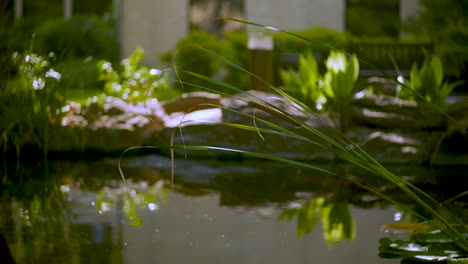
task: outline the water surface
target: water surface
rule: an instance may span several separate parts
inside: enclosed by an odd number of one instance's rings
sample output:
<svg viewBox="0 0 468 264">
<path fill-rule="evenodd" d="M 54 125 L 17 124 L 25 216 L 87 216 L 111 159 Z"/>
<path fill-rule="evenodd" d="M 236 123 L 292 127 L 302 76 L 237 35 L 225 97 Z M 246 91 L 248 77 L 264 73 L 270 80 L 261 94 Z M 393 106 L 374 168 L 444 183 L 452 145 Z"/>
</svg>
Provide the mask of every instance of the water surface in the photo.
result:
<svg viewBox="0 0 468 264">
<path fill-rule="evenodd" d="M 125 159 L 122 167 L 127 181 L 125 185 L 120 177 L 115 159 L 90 162 L 74 162 L 62 161 L 50 162 L 45 176 L 44 168 L 24 169 L 23 181 L 11 184 L 2 192 L 0 230 L 7 239 L 11 252 L 17 263 L 364 263 L 399 263 L 399 260 L 380 259 L 378 255 L 378 241 L 383 235 L 382 224 L 394 221 L 395 208 L 335 178 L 273 164 L 210 162 L 180 160 L 176 162 L 176 176 L 172 187 L 170 180 L 170 162 L 165 158 L 154 156 Z M 322 221 L 318 222 L 313 231 L 299 238 L 296 219 L 280 221 L 279 217 L 285 209 L 298 207 L 311 199 L 336 197 L 338 190 L 345 190 L 348 208 L 355 223 L 355 239 L 351 242 L 347 240 L 329 245 L 325 244 Z"/>
</svg>

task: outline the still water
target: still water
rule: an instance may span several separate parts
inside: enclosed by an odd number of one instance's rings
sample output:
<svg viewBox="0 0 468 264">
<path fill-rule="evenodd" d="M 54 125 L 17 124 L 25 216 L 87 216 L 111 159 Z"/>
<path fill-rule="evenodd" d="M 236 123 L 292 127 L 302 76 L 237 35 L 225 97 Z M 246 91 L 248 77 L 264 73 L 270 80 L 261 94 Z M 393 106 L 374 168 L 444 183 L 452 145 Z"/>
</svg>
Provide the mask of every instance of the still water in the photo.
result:
<svg viewBox="0 0 468 264">
<path fill-rule="evenodd" d="M 172 186 L 170 174 L 170 161 L 166 158 L 153 156 L 123 159 L 122 168 L 126 178 L 126 183 L 121 179 L 116 160 L 103 160 L 88 162 L 55 161 L 49 163 L 47 167 L 24 169 L 20 172 L 22 179 L 8 185 L 2 192 L 0 203 L 0 231 L 6 238 L 11 253 L 17 263 L 242 263 L 398 263 L 400 261 L 378 258 L 378 240 L 387 235 L 382 228 L 383 224 L 393 222 L 397 211 L 394 207 L 351 186 L 347 182 L 288 167 L 265 163 L 256 164 L 176 160 L 176 176 Z M 345 202 L 345 213 L 349 211 L 353 221 L 353 242 L 342 236 L 339 242 L 327 242 L 324 230 L 323 211 L 317 216 L 308 219 L 316 220 L 316 225 L 305 227 L 297 220 L 302 213 L 285 220 L 285 212 L 301 206 L 309 201 L 320 201 L 323 208 L 335 201 Z M 303 232 L 304 236 L 298 237 L 298 232 Z M 346 168 L 340 169 L 350 173 Z"/>
</svg>

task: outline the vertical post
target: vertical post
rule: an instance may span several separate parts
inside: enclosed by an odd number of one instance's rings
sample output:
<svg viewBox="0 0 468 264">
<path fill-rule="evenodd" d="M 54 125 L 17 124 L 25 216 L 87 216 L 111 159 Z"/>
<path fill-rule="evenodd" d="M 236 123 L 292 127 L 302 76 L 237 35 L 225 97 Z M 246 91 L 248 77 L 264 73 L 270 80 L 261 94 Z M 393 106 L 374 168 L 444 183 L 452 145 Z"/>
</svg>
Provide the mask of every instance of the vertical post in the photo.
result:
<svg viewBox="0 0 468 264">
<path fill-rule="evenodd" d="M 19 19 L 22 18 L 23 14 L 23 0 L 15 0 L 15 19 Z"/>
<path fill-rule="evenodd" d="M 63 6 L 64 18 L 66 20 L 70 19 L 72 15 L 73 11 L 73 0 L 64 0 Z"/>
<path fill-rule="evenodd" d="M 122 41 L 121 38 L 121 19 L 122 9 L 121 0 L 112 0 L 112 15 L 115 22 L 115 29 L 117 33 L 117 40 L 119 44 L 120 45 Z"/>
<path fill-rule="evenodd" d="M 420 0 L 400 0 L 400 13 L 400 21 L 403 22 L 411 18 L 418 17 L 420 12 L 421 12 L 421 5 Z M 407 36 L 410 35 L 406 32 L 401 32 L 401 36 Z"/>
<path fill-rule="evenodd" d="M 251 85 L 250 89 L 255 90 L 268 90 L 268 84 L 273 85 L 275 68 L 276 68 L 274 56 L 274 50 L 273 37 L 271 34 L 267 34 L 263 32 L 250 32 L 248 41 L 249 59 L 249 70 L 253 75 L 251 78 Z"/>
</svg>

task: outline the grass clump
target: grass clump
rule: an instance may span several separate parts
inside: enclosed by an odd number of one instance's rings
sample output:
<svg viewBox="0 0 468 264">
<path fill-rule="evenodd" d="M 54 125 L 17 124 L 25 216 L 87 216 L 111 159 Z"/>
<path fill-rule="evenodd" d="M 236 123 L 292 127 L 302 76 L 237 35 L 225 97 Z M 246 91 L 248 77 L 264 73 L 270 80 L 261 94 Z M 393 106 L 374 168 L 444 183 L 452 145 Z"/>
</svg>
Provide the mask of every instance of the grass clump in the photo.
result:
<svg viewBox="0 0 468 264">
<path fill-rule="evenodd" d="M 396 174 L 389 171 L 359 146 L 350 140 L 341 132 L 345 126 L 340 125 L 341 129 L 337 129 L 323 121 L 317 113 L 306 104 L 296 99 L 277 87 L 267 84 L 273 91 L 289 103 L 307 119 L 315 120 L 322 125 L 323 129 L 312 126 L 305 120 L 263 100 L 252 95 L 250 99 L 243 99 L 248 105 L 275 117 L 280 121 L 294 125 L 290 128 L 274 122 L 268 121 L 255 115 L 250 115 L 256 125 L 232 124 L 225 125 L 262 134 L 273 134 L 315 145 L 332 152 L 338 159 L 344 161 L 364 170 L 396 186 L 422 208 L 428 212 L 431 217 L 423 216 L 381 193 L 375 187 L 355 179 L 345 178 L 376 195 L 393 203 L 402 208 L 406 208 L 420 217 L 421 221 L 428 221 L 433 224 L 434 228 L 444 233 L 464 252 L 468 252 L 468 239 L 465 235 L 468 231 L 465 221 L 452 212 L 447 204 L 438 201 L 420 189 Z M 327 61 L 327 65 L 331 70 L 325 79 L 328 86 L 327 95 L 332 102 L 330 110 L 346 114 L 353 92 L 353 83 L 357 78 L 359 69 L 358 58 L 334 51 Z M 228 151 L 254 157 L 283 163 L 302 168 L 324 171 L 306 162 L 260 153 L 244 150 L 212 146 L 172 146 L 172 148 L 181 148 L 187 150 L 211 150 Z M 191 72 L 186 72 L 194 77 L 234 92 L 242 92 L 234 86 L 212 78 Z M 322 45 L 317 42 L 295 34 L 275 29 L 277 31 L 294 36 L 317 45 Z M 270 28 L 263 25 L 232 19 L 235 21 L 265 28 Z M 425 101 L 447 115 L 434 103 L 425 99 Z M 238 67 L 239 70 L 253 77 L 258 78 L 244 69 Z M 407 84 L 399 82 L 404 89 L 413 90 Z M 231 65 L 233 63 L 221 57 L 217 57 Z M 330 175 L 341 176 L 336 173 L 327 171 Z"/>
<path fill-rule="evenodd" d="M 55 54 L 51 53 L 49 59 L 30 52 L 21 53 L 15 52 L 12 57 L 12 62 L 17 73 L 16 77 L 8 82 L 5 88 L 1 92 L 0 112 L 2 139 L 4 154 L 13 147 L 16 149 L 16 154 L 19 159 L 20 153 L 20 146 L 27 144 L 36 144 L 45 157 L 47 155 L 49 131 L 52 126 L 59 124 L 62 114 L 61 107 L 66 103 L 63 94 L 63 90 L 60 86 L 61 74 L 53 69 L 51 62 Z"/>
</svg>

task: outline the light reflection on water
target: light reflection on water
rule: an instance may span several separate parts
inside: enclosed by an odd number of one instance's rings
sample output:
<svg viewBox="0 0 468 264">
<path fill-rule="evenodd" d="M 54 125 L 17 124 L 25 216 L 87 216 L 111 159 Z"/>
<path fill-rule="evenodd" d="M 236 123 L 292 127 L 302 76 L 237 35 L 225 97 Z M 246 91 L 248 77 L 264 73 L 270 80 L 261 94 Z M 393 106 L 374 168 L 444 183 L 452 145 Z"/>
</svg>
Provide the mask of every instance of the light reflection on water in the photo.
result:
<svg viewBox="0 0 468 264">
<path fill-rule="evenodd" d="M 0 210 L 0 230 L 6 237 L 13 256 L 18 263 L 220 263 L 396 263 L 400 261 L 380 259 L 378 255 L 378 240 L 382 235 L 381 230 L 382 224 L 392 221 L 395 211 L 393 207 L 365 209 L 350 205 L 351 216 L 356 220 L 356 237 L 354 242 L 343 241 L 328 248 L 323 239 L 322 227 L 319 222 L 313 232 L 298 239 L 296 221 L 279 221 L 279 217 L 285 205 L 297 203 L 306 190 L 293 188 L 292 193 L 301 194 L 291 198 L 289 190 L 279 191 L 280 198 L 264 197 L 261 192 L 274 192 L 269 186 L 254 186 L 261 195 L 253 197 L 251 193 L 252 186 L 244 186 L 245 194 L 254 200 L 250 205 L 234 195 L 239 191 L 216 189 L 222 184 L 220 179 L 213 179 L 215 187 L 198 184 L 177 185 L 173 190 L 165 186 L 161 176 L 167 176 L 167 166 L 160 165 L 164 169 L 159 171 L 152 167 L 139 170 L 126 169 L 130 185 L 123 186 L 115 167 L 115 163 L 88 163 L 84 169 L 82 163 L 72 163 L 64 167 L 63 162 L 51 169 L 53 176 L 49 177 L 50 182 L 44 181 L 31 186 L 26 186 L 21 200 L 16 194 L 22 192 L 9 190 L 3 193 Z M 218 166 L 212 170 L 219 174 L 219 167 L 236 172 L 235 166 Z M 228 177 L 227 184 L 234 185 L 237 178 Z M 324 179 L 324 189 L 330 189 L 331 183 Z M 249 180 L 238 185 L 253 185 Z M 203 172 L 202 168 L 190 167 L 196 171 Z M 305 184 L 303 179 L 297 180 L 301 184 Z"/>
</svg>

